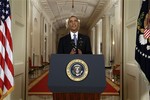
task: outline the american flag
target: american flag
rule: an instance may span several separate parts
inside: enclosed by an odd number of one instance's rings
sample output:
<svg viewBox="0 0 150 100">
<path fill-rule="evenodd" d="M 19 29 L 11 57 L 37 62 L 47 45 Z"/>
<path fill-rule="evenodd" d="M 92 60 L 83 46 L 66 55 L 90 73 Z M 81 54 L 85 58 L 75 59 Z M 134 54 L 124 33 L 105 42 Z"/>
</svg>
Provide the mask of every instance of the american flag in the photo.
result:
<svg viewBox="0 0 150 100">
<path fill-rule="evenodd" d="M 13 54 L 12 52 L 13 50 L 11 30 L 11 22 L 10 9 L 9 0 L 0 0 L 0 100 L 2 99 L 13 90 L 14 86 L 14 77 L 13 60 Z"/>
<path fill-rule="evenodd" d="M 150 29 L 147 29 L 147 27 L 144 31 L 144 36 L 147 40 L 150 36 Z"/>
</svg>

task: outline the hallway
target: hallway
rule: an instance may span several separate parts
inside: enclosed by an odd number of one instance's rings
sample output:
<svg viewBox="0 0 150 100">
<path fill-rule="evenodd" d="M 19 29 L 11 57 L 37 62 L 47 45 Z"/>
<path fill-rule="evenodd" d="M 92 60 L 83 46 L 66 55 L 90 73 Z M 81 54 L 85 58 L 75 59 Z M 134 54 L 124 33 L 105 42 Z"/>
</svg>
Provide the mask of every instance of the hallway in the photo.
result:
<svg viewBox="0 0 150 100">
<path fill-rule="evenodd" d="M 39 77 L 47 71 L 49 67 L 43 67 L 50 64 L 52 54 L 56 54 L 58 47 L 59 39 L 65 35 L 71 33 L 68 29 L 67 22 L 69 17 L 73 15 L 79 18 L 78 22 L 80 22 L 77 33 L 84 35 L 89 38 L 93 55 L 104 55 L 104 60 L 106 77 L 113 83 L 118 85 L 119 94 L 111 96 L 101 96 L 101 100 L 149 100 L 150 96 L 148 87 L 149 83 L 141 69 L 138 63 L 135 59 L 135 52 L 138 52 L 139 56 L 146 55 L 142 57 L 149 59 L 150 54 L 145 55 L 137 49 L 137 42 L 149 53 L 149 49 L 150 39 L 143 37 L 143 29 L 145 30 L 144 21 L 147 17 L 148 13 L 144 13 L 141 18 L 138 17 L 139 15 L 142 3 L 144 2 L 148 2 L 148 0 L 6 0 L 10 1 L 11 15 L 11 29 L 13 44 L 13 56 L 10 57 L 13 58 L 14 78 L 15 87 L 13 92 L 12 92 L 3 100 L 48 100 L 52 100 L 52 95 L 48 96 L 44 95 L 28 95 L 29 93 L 28 89 L 32 87 L 28 84 L 34 82 L 35 79 Z M 136 32 L 139 28 L 138 25 L 142 25 L 138 23 L 142 23 L 144 27 L 142 30 L 140 26 L 140 31 Z M 0 47 L 0 53 L 1 57 L 5 57 L 1 53 L 5 49 Z M 0 71 L 0 77 L 3 81 L 2 75 Z M 4 41 L 0 41 L 0 45 L 2 45 Z M 0 27 L 2 32 L 2 27 Z M 3 34 L 1 32 L 0 36 Z M 70 39 L 72 38 L 70 34 Z M 147 7 L 149 6 L 147 3 Z M 2 66 L 1 62 L 0 66 Z"/>
</svg>

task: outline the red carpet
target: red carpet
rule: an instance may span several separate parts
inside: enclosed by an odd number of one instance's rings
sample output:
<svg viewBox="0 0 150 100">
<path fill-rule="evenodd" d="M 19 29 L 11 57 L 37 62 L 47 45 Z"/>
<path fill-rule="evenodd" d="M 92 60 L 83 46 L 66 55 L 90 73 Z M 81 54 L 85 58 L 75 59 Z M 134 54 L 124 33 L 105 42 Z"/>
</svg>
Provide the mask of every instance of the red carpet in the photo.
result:
<svg viewBox="0 0 150 100">
<path fill-rule="evenodd" d="M 48 86 L 48 74 L 44 75 L 40 80 L 34 80 L 37 81 L 35 84 L 29 85 L 29 90 L 28 91 L 29 95 L 40 95 L 38 94 L 45 95 L 51 94 L 53 93 L 49 91 Z M 114 84 L 112 82 L 107 79 L 107 85 L 104 91 L 101 95 L 119 95 L 118 91 L 116 91 L 118 90 L 114 88 L 112 84 Z"/>
</svg>

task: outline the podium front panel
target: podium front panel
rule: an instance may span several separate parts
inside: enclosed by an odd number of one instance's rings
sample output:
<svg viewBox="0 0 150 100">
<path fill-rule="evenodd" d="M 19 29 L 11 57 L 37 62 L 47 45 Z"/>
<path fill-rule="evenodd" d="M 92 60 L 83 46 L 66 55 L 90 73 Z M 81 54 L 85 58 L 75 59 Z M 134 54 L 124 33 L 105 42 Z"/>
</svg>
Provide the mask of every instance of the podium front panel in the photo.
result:
<svg viewBox="0 0 150 100">
<path fill-rule="evenodd" d="M 51 91 L 54 92 L 75 93 L 99 93 L 103 92 L 106 85 L 105 70 L 104 64 L 104 60 L 103 55 L 85 55 L 80 55 L 60 54 L 52 54 L 49 69 L 49 73 L 48 86 Z M 84 61 L 87 65 L 88 69 L 88 73 L 84 80 L 79 81 L 75 81 L 70 79 L 67 74 L 66 70 L 69 63 L 73 60 L 76 60 L 74 59 L 79 59 Z"/>
</svg>

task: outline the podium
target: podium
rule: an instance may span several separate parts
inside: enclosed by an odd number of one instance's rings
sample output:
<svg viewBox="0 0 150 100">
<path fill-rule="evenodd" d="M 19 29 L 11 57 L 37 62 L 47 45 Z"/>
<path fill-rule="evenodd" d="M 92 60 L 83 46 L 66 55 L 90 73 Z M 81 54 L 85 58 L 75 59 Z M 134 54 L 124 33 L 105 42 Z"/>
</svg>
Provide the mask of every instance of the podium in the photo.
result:
<svg viewBox="0 0 150 100">
<path fill-rule="evenodd" d="M 99 100 L 100 93 L 104 91 L 104 89 L 106 86 L 105 70 L 104 63 L 104 59 L 103 55 L 90 55 L 92 54 L 84 55 L 85 54 L 81 55 L 77 54 L 78 55 L 62 54 L 52 54 L 50 64 L 49 72 L 48 85 L 49 89 L 53 92 L 53 99 L 56 100 Z"/>
</svg>

